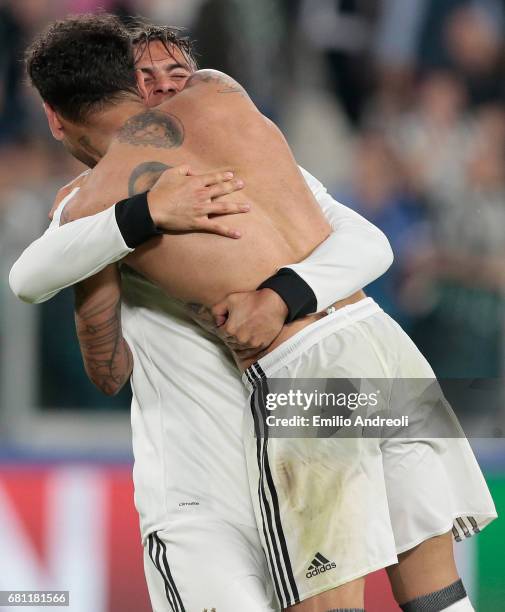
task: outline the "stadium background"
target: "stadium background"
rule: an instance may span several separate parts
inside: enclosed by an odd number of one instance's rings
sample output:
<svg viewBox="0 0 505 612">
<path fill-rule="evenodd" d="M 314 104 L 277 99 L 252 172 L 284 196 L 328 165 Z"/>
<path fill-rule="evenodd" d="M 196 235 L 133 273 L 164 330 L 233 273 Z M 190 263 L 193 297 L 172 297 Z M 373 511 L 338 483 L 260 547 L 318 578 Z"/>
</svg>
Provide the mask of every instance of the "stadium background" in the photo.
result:
<svg viewBox="0 0 505 612">
<path fill-rule="evenodd" d="M 70 589 L 72 612 L 142 612 L 149 609 L 143 579 L 138 526 L 132 500 L 128 391 L 113 399 L 102 397 L 85 378 L 73 329 L 71 289 L 41 307 L 19 303 L 8 290 L 8 270 L 23 248 L 43 231 L 56 190 L 82 169 L 51 139 L 37 96 L 25 85 L 21 58 L 25 44 L 50 20 L 70 13 L 91 12 L 101 7 L 126 17 L 141 14 L 158 22 L 186 26 L 196 42 L 201 66 L 223 69 L 244 84 L 260 108 L 283 128 L 300 164 L 316 175 L 338 199 L 361 213 L 387 232 L 397 258 L 390 272 L 366 290 L 406 327 L 441 377 L 500 378 L 504 369 L 505 204 L 505 0 L 0 0 L 0 589 Z M 457 547 L 460 567 L 479 612 L 505 610 L 504 522 L 497 521 L 481 536 Z M 497 437 L 472 440 L 501 512 L 505 512 L 504 412 L 483 403 L 469 409 L 492 428 Z M 398 610 L 384 591 L 382 574 L 370 579 L 367 609 L 373 612 Z"/>
</svg>

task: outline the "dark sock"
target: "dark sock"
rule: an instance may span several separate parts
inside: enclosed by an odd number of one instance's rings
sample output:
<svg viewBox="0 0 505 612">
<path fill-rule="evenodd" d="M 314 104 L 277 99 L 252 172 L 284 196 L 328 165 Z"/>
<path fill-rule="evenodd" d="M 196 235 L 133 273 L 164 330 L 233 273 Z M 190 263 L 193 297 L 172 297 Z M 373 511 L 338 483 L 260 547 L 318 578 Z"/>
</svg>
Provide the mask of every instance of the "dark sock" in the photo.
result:
<svg viewBox="0 0 505 612">
<path fill-rule="evenodd" d="M 438 591 L 419 597 L 400 606 L 403 612 L 439 612 L 444 610 L 451 605 L 465 598 L 466 592 L 461 579 Z"/>
</svg>

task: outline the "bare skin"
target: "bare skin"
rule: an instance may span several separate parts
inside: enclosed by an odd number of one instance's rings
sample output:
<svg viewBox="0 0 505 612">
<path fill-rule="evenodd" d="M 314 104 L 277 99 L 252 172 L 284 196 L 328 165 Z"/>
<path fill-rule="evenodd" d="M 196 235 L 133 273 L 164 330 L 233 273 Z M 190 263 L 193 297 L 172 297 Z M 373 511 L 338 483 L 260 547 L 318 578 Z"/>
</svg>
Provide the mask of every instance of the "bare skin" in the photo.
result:
<svg viewBox="0 0 505 612">
<path fill-rule="evenodd" d="M 440 590 L 457 581 L 459 577 L 454 558 L 452 532 L 431 538 L 410 550 L 399 555 L 399 563 L 386 569 L 396 601 L 401 605 L 418 597 Z"/>
<path fill-rule="evenodd" d="M 165 172 L 151 191 L 151 212 L 159 228 L 169 231 L 174 228 L 204 230 L 235 238 L 239 235 L 232 220 L 222 215 L 245 211 L 235 202 L 219 200 L 220 196 L 242 189 L 242 184 L 237 180 L 225 182 L 222 173 L 213 173 L 213 192 L 209 192 L 202 197 L 203 187 L 208 185 L 210 181 L 201 182 L 202 177 L 194 175 L 191 168 L 186 164 Z M 268 289 L 259 291 L 237 294 L 237 317 L 233 316 L 236 309 L 222 302 L 221 311 L 231 316 L 227 320 L 225 316 L 217 332 L 224 342 L 249 357 L 257 356 L 278 336 L 287 315 L 287 307 L 277 293 Z M 94 361 L 85 362 L 95 342 L 99 351 L 105 350 L 103 339 L 98 336 L 81 338 L 81 330 L 91 327 L 99 330 L 104 323 L 105 314 L 99 308 L 106 286 L 113 301 L 120 293 L 119 276 L 115 275 L 118 284 L 113 287 L 111 271 L 107 269 L 95 276 L 95 282 L 82 283 L 78 288 L 80 297 L 76 302 L 76 321 L 79 340 L 88 347 L 83 353 L 86 370 L 92 382 L 104 393 L 116 394 L 128 379 L 131 369 L 117 376 L 120 360 L 117 348 L 122 341 L 121 326 L 116 326 L 118 337 L 110 338 L 108 366 L 109 377 L 104 376 L 105 368 Z M 160 41 L 152 41 L 137 59 L 137 69 L 144 78 L 145 89 L 143 103 L 148 106 L 154 106 L 180 92 L 195 68 L 189 65 L 183 53 L 177 47 L 170 47 L 170 53 Z M 129 181 L 129 193 L 135 193 L 148 189 L 155 177 L 149 172 L 136 172 Z M 50 218 L 62 199 L 76 187 L 82 187 L 89 174 L 89 170 L 60 190 L 50 213 Z M 74 202 L 64 210 L 62 222 L 67 222 L 89 213 Z M 86 295 L 86 306 L 93 305 L 93 294 L 96 294 L 97 308 L 84 311 L 79 307 Z M 207 322 L 201 319 L 200 323 L 216 329 L 216 323 L 206 314 Z M 67 140 L 66 134 L 53 129 L 53 133 L 58 140 Z M 191 312 L 195 316 L 202 310 L 198 307 Z M 161 193 L 155 198 L 155 191 L 161 187 Z M 95 165 L 98 160 L 92 159 L 91 166 Z M 152 164 L 150 169 L 156 169 L 156 164 Z M 72 150 L 73 145 L 66 147 Z"/>
<path fill-rule="evenodd" d="M 114 395 L 127 382 L 133 367 L 133 355 L 122 333 L 121 324 L 121 292 L 119 272 L 115 264 L 104 269 L 101 273 L 83 281 L 75 289 L 75 323 L 87 375 L 106 395 Z"/>
<path fill-rule="evenodd" d="M 364 608 L 364 598 L 365 578 L 360 578 L 333 589 L 309 598 L 288 608 L 291 612 L 326 612 L 331 609 L 338 608 L 342 608 L 346 609 L 351 608 Z"/>
<path fill-rule="evenodd" d="M 235 217 L 235 224 L 242 233 L 240 241 L 227 241 L 218 236 L 196 232 L 161 237 L 139 248 L 125 260 L 130 266 L 174 297 L 188 304 L 202 305 L 209 310 L 231 293 L 251 291 L 280 267 L 303 259 L 328 236 L 330 229 L 298 169 L 287 144 L 277 128 L 259 113 L 240 87 L 228 77 L 212 71 L 200 71 L 193 76 L 185 90 L 155 109 L 147 112 L 139 102 L 111 108 L 95 121 L 96 129 L 68 129 L 69 137 L 78 143 L 85 137 L 94 149 L 103 151 L 104 155 L 86 181 L 76 199 L 80 213 L 93 214 L 126 197 L 134 175 L 139 181 L 139 166 L 152 177 L 157 174 L 148 167 L 153 164 L 171 166 L 187 163 L 199 174 L 217 166 L 243 177 L 245 188 L 235 194 L 235 200 L 253 204 L 246 224 L 240 216 Z M 292 335 L 289 327 L 280 333 L 279 342 Z"/>
<path fill-rule="evenodd" d="M 239 205 L 229 199 L 225 203 L 220 197 L 226 194 L 244 188 L 237 180 L 224 185 L 222 174 L 214 173 L 215 192 L 202 195 L 203 185 L 189 166 L 185 164 L 164 173 L 151 191 L 150 198 L 151 213 L 159 228 L 169 231 L 174 228 L 204 230 L 235 238 L 240 236 L 231 219 L 221 215 L 245 212 Z M 235 351 L 242 360 L 259 358 L 281 331 L 287 315 L 287 306 L 278 294 L 268 288 L 260 291 L 237 293 L 226 297 L 218 306 L 219 317 L 214 321 L 208 312 L 204 313 L 201 307 L 193 308 L 192 315 L 202 314 L 199 323 L 214 329 L 224 343 Z M 143 80 L 144 90 L 143 103 L 152 108 L 183 90 L 195 67 L 188 64 L 186 57 L 178 48 L 173 46 L 168 50 L 160 41 L 152 41 L 138 57 L 136 67 Z M 115 395 L 132 371 L 125 372 L 121 379 L 112 375 L 106 380 L 103 375 L 103 368 L 99 370 L 91 364 L 86 364 L 86 369 L 93 383 L 104 393 Z M 112 295 L 120 294 L 119 279 L 117 287 L 112 287 L 110 274 L 106 270 L 96 276 L 97 283 L 86 283 L 87 303 L 92 303 L 92 294 L 96 293 L 100 301 L 103 296 L 103 289 L 98 281 L 101 276 Z M 129 193 L 136 193 L 148 189 L 156 175 L 149 171 L 134 173 L 129 183 Z M 75 200 L 64 209 L 62 224 L 91 213 Z M 88 171 L 60 190 L 50 213 L 50 218 L 62 199 L 76 187 L 81 187 L 88 176 Z M 84 329 L 83 325 L 99 327 L 102 323 L 98 309 L 90 320 L 89 312 L 81 322 L 81 311 L 76 309 L 77 330 Z M 117 372 L 117 347 L 120 338 L 113 338 L 110 343 L 109 372 Z M 55 137 L 65 143 L 67 134 L 53 130 Z M 79 144 L 88 146 L 89 138 L 81 139 Z M 86 344 L 89 348 L 94 341 L 87 336 Z M 98 160 L 92 158 L 90 165 L 95 166 Z M 79 288 L 82 297 L 85 290 L 82 284 Z M 85 157 L 87 153 L 80 151 L 80 158 Z M 104 348 L 99 338 L 95 341 Z M 151 164 L 151 170 L 156 168 L 156 164 Z M 171 205 L 174 201 L 177 205 L 175 209 Z M 75 148 L 67 143 L 71 151 Z M 181 174 L 181 168 L 187 169 Z M 173 212 L 179 215 L 175 219 Z"/>
</svg>

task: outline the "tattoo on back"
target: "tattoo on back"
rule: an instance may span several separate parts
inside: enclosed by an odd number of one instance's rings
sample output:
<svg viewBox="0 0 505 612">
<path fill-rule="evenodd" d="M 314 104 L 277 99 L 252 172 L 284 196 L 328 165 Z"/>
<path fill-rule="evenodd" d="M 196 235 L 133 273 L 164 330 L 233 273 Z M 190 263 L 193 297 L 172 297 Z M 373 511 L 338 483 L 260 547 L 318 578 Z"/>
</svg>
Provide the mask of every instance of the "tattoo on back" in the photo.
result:
<svg viewBox="0 0 505 612">
<path fill-rule="evenodd" d="M 147 191 L 153 186 L 164 171 L 173 167 L 158 161 L 150 161 L 148 162 L 144 162 L 135 167 L 131 173 L 128 182 L 128 191 L 129 197 Z"/>
<path fill-rule="evenodd" d="M 132 117 L 123 125 L 118 134 L 118 138 L 120 142 L 136 146 L 153 146 L 159 148 L 176 148 L 182 145 L 184 141 L 184 128 L 182 123 L 176 116 L 156 110 L 148 110 L 136 115 Z"/>
<path fill-rule="evenodd" d="M 203 70 L 192 75 L 188 81 L 186 86 L 190 86 L 200 82 L 211 83 L 221 87 L 217 93 L 223 94 L 238 93 L 247 98 L 249 98 L 244 88 L 232 78 L 220 72 L 212 70 Z"/>
</svg>

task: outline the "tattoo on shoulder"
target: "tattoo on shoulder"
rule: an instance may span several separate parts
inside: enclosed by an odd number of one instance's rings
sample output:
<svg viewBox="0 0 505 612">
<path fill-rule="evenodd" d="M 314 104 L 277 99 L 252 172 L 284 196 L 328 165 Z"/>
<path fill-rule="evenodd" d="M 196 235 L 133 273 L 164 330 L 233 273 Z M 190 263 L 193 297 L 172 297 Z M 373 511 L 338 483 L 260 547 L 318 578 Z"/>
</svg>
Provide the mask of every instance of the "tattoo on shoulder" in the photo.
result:
<svg viewBox="0 0 505 612">
<path fill-rule="evenodd" d="M 182 123 L 176 116 L 157 110 L 148 110 L 134 116 L 129 119 L 122 127 L 118 133 L 118 138 L 120 142 L 136 146 L 151 146 L 159 148 L 175 148 L 181 146 L 184 141 L 184 128 Z"/>
<path fill-rule="evenodd" d="M 186 86 L 190 86 L 199 82 L 212 83 L 219 87 L 217 93 L 223 94 L 238 93 L 247 98 L 249 97 L 244 88 L 232 78 L 221 72 L 213 70 L 201 70 L 191 76 Z"/>
<path fill-rule="evenodd" d="M 144 162 L 135 167 L 131 173 L 128 182 L 128 191 L 129 197 L 147 191 L 153 186 L 164 171 L 170 169 L 172 166 L 166 164 L 158 161 L 151 161 L 147 162 Z"/>
</svg>

